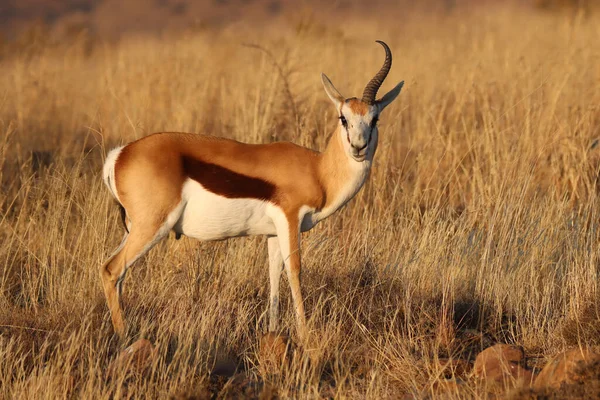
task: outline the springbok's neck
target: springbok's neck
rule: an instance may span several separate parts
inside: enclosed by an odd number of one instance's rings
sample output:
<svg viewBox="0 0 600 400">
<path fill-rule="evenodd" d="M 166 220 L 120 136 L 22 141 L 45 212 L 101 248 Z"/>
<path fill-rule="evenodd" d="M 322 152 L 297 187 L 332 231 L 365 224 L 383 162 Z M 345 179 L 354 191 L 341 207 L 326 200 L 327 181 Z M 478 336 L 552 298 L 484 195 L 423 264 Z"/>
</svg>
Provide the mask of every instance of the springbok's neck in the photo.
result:
<svg viewBox="0 0 600 400">
<path fill-rule="evenodd" d="M 331 137 L 325 150 L 320 157 L 319 170 L 321 182 L 325 191 L 325 196 L 326 202 L 321 212 L 324 218 L 330 215 L 349 201 L 360 189 L 368 177 L 371 165 L 371 160 L 366 160 L 360 163 L 353 160 L 346 154 L 338 127 Z"/>
</svg>

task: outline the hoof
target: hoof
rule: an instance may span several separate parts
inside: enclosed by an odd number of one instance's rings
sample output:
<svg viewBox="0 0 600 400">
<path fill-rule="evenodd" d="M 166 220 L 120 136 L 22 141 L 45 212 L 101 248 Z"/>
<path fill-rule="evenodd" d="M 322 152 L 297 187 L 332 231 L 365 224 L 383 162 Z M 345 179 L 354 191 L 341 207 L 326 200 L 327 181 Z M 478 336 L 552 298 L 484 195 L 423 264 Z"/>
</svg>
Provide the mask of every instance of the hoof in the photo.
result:
<svg viewBox="0 0 600 400">
<path fill-rule="evenodd" d="M 121 351 L 119 355 L 110 365 L 108 371 L 110 375 L 122 374 L 128 372 L 139 374 L 143 373 L 147 368 L 151 366 L 157 355 L 156 349 L 152 343 L 146 339 L 140 339 L 122 351 Z"/>
<path fill-rule="evenodd" d="M 291 348 L 289 338 L 284 335 L 279 335 L 268 331 L 260 340 L 259 357 L 261 366 L 266 372 L 275 373 L 281 370 L 281 369 L 290 359 Z"/>
</svg>

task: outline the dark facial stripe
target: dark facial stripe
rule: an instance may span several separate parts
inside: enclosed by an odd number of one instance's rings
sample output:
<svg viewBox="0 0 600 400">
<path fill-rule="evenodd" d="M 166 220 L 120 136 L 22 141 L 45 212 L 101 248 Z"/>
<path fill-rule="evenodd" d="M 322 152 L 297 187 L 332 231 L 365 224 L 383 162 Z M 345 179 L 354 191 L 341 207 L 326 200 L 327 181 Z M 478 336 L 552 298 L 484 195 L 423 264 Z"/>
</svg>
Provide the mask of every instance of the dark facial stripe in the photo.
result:
<svg viewBox="0 0 600 400">
<path fill-rule="evenodd" d="M 213 193 L 229 198 L 250 198 L 274 201 L 276 189 L 275 185 L 262 179 L 250 177 L 242 174 L 237 173 L 221 166 L 209 163 L 187 156 L 183 156 L 183 167 L 187 176 L 201 184 L 206 189 Z"/>
</svg>

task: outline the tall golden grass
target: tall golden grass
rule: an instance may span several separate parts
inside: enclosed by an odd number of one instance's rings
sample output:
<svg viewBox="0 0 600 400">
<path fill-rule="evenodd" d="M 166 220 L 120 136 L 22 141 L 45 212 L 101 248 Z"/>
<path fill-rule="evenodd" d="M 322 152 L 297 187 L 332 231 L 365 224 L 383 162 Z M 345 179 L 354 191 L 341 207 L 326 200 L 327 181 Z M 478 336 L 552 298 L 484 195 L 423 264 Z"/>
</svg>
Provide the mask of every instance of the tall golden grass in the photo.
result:
<svg viewBox="0 0 600 400">
<path fill-rule="evenodd" d="M 527 9 L 500 7 L 491 10 L 428 15 L 420 13 L 369 20 L 320 21 L 304 19 L 299 23 L 256 30 L 198 31 L 158 38 L 129 36 L 116 43 L 93 42 L 82 36 L 63 42 L 39 41 L 4 53 L 0 63 L 0 161 L 2 165 L 0 204 L 0 398 L 223 397 L 275 395 L 282 397 L 388 398 L 426 394 L 443 375 L 438 358 L 471 358 L 484 346 L 495 341 L 519 344 L 542 360 L 571 345 L 600 345 L 597 175 L 600 164 L 600 47 L 600 21 L 596 15 L 554 15 Z M 146 374 L 106 373 L 122 346 L 113 335 L 97 271 L 122 236 L 118 212 L 101 181 L 102 158 L 111 147 L 161 130 L 204 132 L 254 143 L 285 140 L 322 150 L 334 127 L 335 113 L 320 85 L 319 73 L 325 71 L 345 96 L 358 96 L 384 58 L 374 39 L 386 40 L 394 52 L 394 64 L 382 92 L 404 78 L 405 91 L 381 116 L 379 148 L 370 180 L 360 194 L 344 209 L 303 237 L 303 286 L 313 343 L 277 373 L 261 369 L 258 342 L 267 325 L 268 277 L 265 238 L 245 238 L 216 243 L 201 243 L 187 239 L 163 241 L 131 270 L 125 282 L 124 307 L 133 338 L 146 337 L 158 346 L 158 356 Z M 295 328 L 286 284 L 281 299 L 284 331 Z M 487 388 L 473 383 L 460 396 L 483 396 Z M 271 51 L 273 58 L 241 43 L 255 43 Z"/>
</svg>

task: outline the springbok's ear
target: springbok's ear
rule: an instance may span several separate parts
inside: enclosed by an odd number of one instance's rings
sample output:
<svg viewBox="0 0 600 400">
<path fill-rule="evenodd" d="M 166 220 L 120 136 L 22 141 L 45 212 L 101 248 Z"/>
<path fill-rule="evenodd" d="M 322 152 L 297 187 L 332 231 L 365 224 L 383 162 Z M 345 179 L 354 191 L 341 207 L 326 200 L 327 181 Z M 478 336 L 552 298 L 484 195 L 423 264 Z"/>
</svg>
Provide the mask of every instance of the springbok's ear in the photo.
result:
<svg viewBox="0 0 600 400">
<path fill-rule="evenodd" d="M 377 102 L 380 111 L 381 111 L 391 103 L 399 94 L 404 84 L 404 81 L 401 81 L 399 84 L 387 93 L 379 100 Z"/>
<path fill-rule="evenodd" d="M 344 98 L 338 91 L 334 86 L 330 80 L 326 75 L 322 73 L 322 82 L 325 90 L 328 96 L 334 104 L 338 110 L 339 110 L 344 100 Z"/>
</svg>

